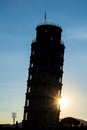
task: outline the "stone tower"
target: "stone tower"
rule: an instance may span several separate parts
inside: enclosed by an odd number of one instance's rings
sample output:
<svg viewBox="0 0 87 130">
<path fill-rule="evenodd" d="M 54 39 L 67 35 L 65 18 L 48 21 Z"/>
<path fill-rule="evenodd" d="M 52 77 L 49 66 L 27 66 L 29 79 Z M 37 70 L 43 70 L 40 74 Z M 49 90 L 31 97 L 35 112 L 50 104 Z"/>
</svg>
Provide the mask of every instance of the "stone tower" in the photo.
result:
<svg viewBox="0 0 87 130">
<path fill-rule="evenodd" d="M 24 111 L 23 124 L 23 128 L 26 130 L 35 130 L 40 128 L 41 130 L 44 129 L 54 129 L 59 121 L 60 110 L 60 106 L 58 101 L 61 97 L 62 83 L 63 70 L 64 54 L 64 50 L 65 48 L 63 43 L 61 43 L 61 34 L 62 30 L 59 26 L 47 24 L 43 24 L 36 27 L 36 40 L 33 41 L 31 45 L 31 51 L 30 62 L 28 78 L 27 83 L 27 87 L 25 103 Z"/>
</svg>

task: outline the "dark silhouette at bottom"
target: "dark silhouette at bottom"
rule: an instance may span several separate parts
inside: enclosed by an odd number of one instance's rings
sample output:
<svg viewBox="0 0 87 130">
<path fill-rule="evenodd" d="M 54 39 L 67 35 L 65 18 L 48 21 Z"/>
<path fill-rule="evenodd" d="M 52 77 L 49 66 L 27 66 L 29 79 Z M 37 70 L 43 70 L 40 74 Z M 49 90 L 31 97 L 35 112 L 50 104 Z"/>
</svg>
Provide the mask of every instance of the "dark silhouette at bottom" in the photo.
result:
<svg viewBox="0 0 87 130">
<path fill-rule="evenodd" d="M 83 122 L 82 124 L 80 120 L 70 117 L 68 117 L 63 119 L 62 118 L 61 122 L 60 122 L 56 125 L 54 130 L 87 130 L 87 126 L 84 126 Z M 18 126 L 20 126 L 18 122 L 16 122 L 16 125 L 15 123 L 14 127 L 11 125 L 6 126 L 4 125 L 0 125 L 0 130 L 26 130 L 21 127 Z M 44 127 L 40 127 L 40 125 L 38 126 L 34 125 L 32 130 L 53 130 L 51 126 L 48 128 L 47 127 L 46 123 L 45 125 L 44 123 Z M 29 130 L 31 130 L 30 128 Z"/>
</svg>

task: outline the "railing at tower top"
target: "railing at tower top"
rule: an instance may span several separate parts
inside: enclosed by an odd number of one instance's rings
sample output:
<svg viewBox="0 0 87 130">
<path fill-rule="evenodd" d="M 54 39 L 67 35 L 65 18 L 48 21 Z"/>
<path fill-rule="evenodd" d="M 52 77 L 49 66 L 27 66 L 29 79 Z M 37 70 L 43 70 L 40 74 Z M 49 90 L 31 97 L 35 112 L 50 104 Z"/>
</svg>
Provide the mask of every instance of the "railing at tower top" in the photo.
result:
<svg viewBox="0 0 87 130">
<path fill-rule="evenodd" d="M 37 27 L 43 25 L 50 25 L 58 27 L 62 29 L 60 25 L 58 24 L 53 23 L 49 22 L 44 22 L 46 23 L 41 23 L 37 25 Z"/>
</svg>

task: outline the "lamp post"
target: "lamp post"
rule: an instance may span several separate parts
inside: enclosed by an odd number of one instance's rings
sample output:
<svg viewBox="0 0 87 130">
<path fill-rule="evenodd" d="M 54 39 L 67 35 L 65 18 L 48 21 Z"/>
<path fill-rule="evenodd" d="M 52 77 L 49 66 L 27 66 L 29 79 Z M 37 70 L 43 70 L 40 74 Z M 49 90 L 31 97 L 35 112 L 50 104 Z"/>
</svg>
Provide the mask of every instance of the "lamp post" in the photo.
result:
<svg viewBox="0 0 87 130">
<path fill-rule="evenodd" d="M 14 127 L 15 123 L 16 113 L 12 112 L 13 124 Z"/>
</svg>

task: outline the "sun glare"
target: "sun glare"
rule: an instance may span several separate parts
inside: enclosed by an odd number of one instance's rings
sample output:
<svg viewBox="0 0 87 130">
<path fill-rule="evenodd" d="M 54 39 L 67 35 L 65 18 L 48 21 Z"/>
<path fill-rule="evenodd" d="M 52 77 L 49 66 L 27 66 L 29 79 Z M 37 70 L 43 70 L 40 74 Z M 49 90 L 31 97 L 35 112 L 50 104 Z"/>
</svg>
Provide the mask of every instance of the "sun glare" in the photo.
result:
<svg viewBox="0 0 87 130">
<path fill-rule="evenodd" d="M 59 101 L 58 101 L 60 105 L 61 108 L 67 107 L 68 103 L 68 99 L 65 97 L 61 97 L 63 98 L 59 99 Z"/>
</svg>

